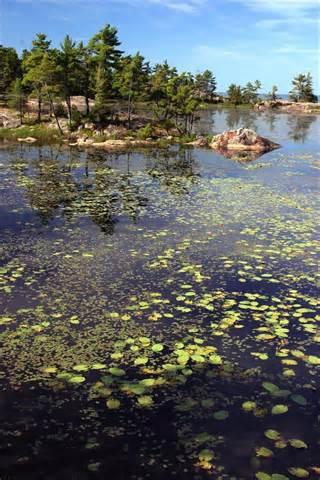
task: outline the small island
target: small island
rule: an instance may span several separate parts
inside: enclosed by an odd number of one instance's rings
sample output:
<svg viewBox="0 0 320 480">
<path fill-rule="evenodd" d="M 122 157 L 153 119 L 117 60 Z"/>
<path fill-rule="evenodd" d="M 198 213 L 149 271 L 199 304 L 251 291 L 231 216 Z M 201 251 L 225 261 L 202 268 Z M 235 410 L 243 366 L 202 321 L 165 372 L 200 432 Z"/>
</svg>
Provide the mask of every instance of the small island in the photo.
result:
<svg viewBox="0 0 320 480">
<path fill-rule="evenodd" d="M 0 110 L 0 139 L 30 143 L 63 143 L 73 146 L 116 150 L 135 147 L 164 146 L 174 143 L 215 147 L 211 137 L 205 139 L 198 133 L 196 128 L 202 112 L 215 106 L 230 108 L 247 108 L 262 111 L 268 110 L 291 113 L 320 113 L 318 100 L 313 91 L 311 73 L 297 75 L 292 82 L 292 89 L 289 94 L 290 101 L 278 98 L 278 89 L 275 85 L 268 95 L 260 96 L 261 81 L 249 82 L 243 87 L 232 82 L 225 94 L 218 94 L 217 80 L 213 72 L 207 69 L 201 73 L 180 72 L 166 61 L 152 66 L 139 51 L 134 55 L 127 55 L 122 51 L 117 29 L 108 24 L 90 39 L 87 44 L 75 42 L 68 34 L 57 49 L 53 47 L 46 34 L 38 34 L 32 42 L 32 47 L 19 56 L 14 48 L 0 46 L 0 61 L 3 77 L 0 87 L 0 94 L 3 106 Z M 251 143 L 241 142 L 242 149 Z M 261 151 L 262 142 L 255 149 Z M 270 151 L 270 144 L 263 151 Z"/>
</svg>

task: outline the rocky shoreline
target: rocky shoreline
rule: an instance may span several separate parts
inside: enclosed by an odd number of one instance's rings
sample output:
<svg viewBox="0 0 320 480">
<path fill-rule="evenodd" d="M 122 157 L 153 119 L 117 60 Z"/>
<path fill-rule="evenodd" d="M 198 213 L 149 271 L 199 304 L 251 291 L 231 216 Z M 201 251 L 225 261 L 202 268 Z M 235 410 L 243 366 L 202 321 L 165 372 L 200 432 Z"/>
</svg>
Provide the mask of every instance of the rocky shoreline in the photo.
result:
<svg viewBox="0 0 320 480">
<path fill-rule="evenodd" d="M 266 100 L 258 103 L 254 106 L 255 111 L 262 112 L 272 110 L 280 113 L 295 114 L 315 114 L 320 113 L 320 104 L 318 103 L 296 102 L 284 100 L 280 100 L 270 101 Z"/>
</svg>

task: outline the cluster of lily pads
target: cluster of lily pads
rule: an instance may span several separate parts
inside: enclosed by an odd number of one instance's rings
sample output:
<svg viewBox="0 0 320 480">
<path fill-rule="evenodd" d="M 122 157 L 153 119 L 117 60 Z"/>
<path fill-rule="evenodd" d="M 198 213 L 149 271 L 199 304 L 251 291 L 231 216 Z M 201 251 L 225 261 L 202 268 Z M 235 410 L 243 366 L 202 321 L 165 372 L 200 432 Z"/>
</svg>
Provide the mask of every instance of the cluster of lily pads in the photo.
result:
<svg viewBox="0 0 320 480">
<path fill-rule="evenodd" d="M 262 182 L 254 171 L 243 170 L 233 177 L 198 176 L 199 167 L 190 153 L 154 154 L 146 158 L 137 154 L 131 156 L 132 170 L 127 169 L 128 156 L 97 158 L 91 156 L 68 159 L 66 152 L 48 158 L 48 152 L 36 158 L 33 150 L 20 159 L 14 150 L 8 161 L 0 193 L 15 221 L 15 228 L 8 227 L 2 232 L 3 256 L 0 270 L 3 314 L 0 318 L 0 341 L 3 360 L 1 378 L 4 390 L 42 388 L 65 398 L 74 397 L 88 413 L 82 427 L 87 439 L 82 445 L 90 454 L 87 470 L 103 475 L 108 462 L 99 449 L 101 445 L 119 438 L 130 444 L 131 430 L 139 438 L 145 436 L 147 419 L 175 428 L 174 439 L 151 432 L 147 447 L 141 444 L 141 468 L 149 472 L 156 466 L 189 478 L 281 480 L 299 478 L 315 479 L 319 475 L 317 398 L 320 342 L 317 254 L 317 196 L 314 190 L 287 191 L 276 183 Z M 5 424 L 1 433 L 8 434 L 16 427 Z M 115 164 L 125 165 L 126 171 L 118 172 Z"/>
</svg>

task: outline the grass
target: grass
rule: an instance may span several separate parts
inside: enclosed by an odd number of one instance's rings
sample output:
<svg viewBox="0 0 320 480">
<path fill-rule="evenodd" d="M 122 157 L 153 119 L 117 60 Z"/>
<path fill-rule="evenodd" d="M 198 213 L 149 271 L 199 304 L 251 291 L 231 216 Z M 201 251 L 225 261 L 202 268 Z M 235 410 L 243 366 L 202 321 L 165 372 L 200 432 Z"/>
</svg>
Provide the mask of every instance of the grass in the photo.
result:
<svg viewBox="0 0 320 480">
<path fill-rule="evenodd" d="M 0 140 L 15 141 L 19 138 L 24 138 L 31 137 L 36 138 L 39 143 L 43 144 L 54 143 L 58 143 L 62 141 L 62 138 L 57 129 L 49 128 L 44 125 L 35 125 L 33 126 L 24 126 L 12 129 L 4 128 L 0 128 Z"/>
</svg>

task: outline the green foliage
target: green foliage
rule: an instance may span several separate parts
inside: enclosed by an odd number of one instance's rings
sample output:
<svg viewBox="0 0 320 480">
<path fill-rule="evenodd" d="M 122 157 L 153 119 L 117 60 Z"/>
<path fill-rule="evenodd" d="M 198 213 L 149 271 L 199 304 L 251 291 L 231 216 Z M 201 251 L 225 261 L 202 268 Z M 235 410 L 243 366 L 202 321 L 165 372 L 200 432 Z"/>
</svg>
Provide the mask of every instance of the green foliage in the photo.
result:
<svg viewBox="0 0 320 480">
<path fill-rule="evenodd" d="M 137 134 L 137 138 L 143 140 L 144 140 L 154 135 L 154 129 L 151 124 L 147 124 L 146 126 L 138 130 Z"/>
<path fill-rule="evenodd" d="M 76 42 L 67 34 L 58 49 L 52 48 L 51 42 L 44 33 L 37 34 L 30 50 L 24 50 L 20 60 L 15 49 L 0 46 L 0 98 L 4 99 L 11 107 L 20 111 L 21 123 L 24 119 L 24 108 L 29 96 L 37 99 L 37 120 L 40 124 L 44 104 L 50 107 L 51 115 L 55 117 L 57 125 L 60 131 L 59 116 L 65 116 L 65 107 L 68 116 L 70 130 L 75 129 L 80 124 L 82 117 L 72 110 L 72 96 L 84 96 L 86 104 L 86 117 L 100 125 L 115 121 L 115 107 L 111 105 L 116 99 L 126 103 L 128 127 L 132 127 L 132 115 L 139 101 L 151 106 L 156 124 L 165 128 L 168 132 L 174 128 L 182 135 L 190 137 L 197 119 L 197 112 L 215 99 L 217 84 L 214 74 L 209 69 L 194 75 L 187 72 L 180 73 L 166 61 L 156 65 L 151 69 L 148 63 L 140 53 L 124 56 L 120 46 L 117 28 L 107 24 L 85 44 Z M 249 108 L 258 101 L 261 82 L 249 82 L 243 87 L 234 83 L 229 86 L 225 106 L 245 105 Z M 318 101 L 313 92 L 311 74 L 301 74 L 294 79 L 291 97 L 297 101 Z M 273 86 L 269 96 L 271 100 L 277 100 L 277 87 Z M 142 130 L 139 135 L 143 138 L 150 135 Z M 95 98 L 95 106 L 91 110 L 90 101 Z"/>
<path fill-rule="evenodd" d="M 134 103 L 136 100 L 140 100 L 144 98 L 149 72 L 149 64 L 145 62 L 144 58 L 139 52 L 135 55 L 126 57 L 121 61 L 119 70 L 116 72 L 113 86 L 127 102 L 128 122 L 128 127 L 131 128 L 131 117 Z"/>
<path fill-rule="evenodd" d="M 43 125 L 36 125 L 32 126 L 25 126 L 13 129 L 11 128 L 0 128 L 0 140 L 4 140 L 13 141 L 19 138 L 23 138 L 32 137 L 37 139 L 39 144 L 45 144 L 56 143 L 60 141 L 61 137 L 57 135 L 57 130 L 53 128 L 48 128 Z"/>
<path fill-rule="evenodd" d="M 235 105 L 238 105 L 244 102 L 241 86 L 235 84 L 231 84 L 228 89 L 227 94 L 228 99 L 230 102 L 231 103 Z"/>
<path fill-rule="evenodd" d="M 229 102 L 234 105 L 247 104 L 251 105 L 256 103 L 259 97 L 258 92 L 261 88 L 261 83 L 258 79 L 253 83 L 249 82 L 243 87 L 240 86 L 233 83 L 228 87 L 227 95 Z"/>
<path fill-rule="evenodd" d="M 216 79 L 213 73 L 210 70 L 206 70 L 202 73 L 200 73 L 195 76 L 195 90 L 200 99 L 208 102 L 212 102 L 216 91 L 217 84 Z"/>
<path fill-rule="evenodd" d="M 17 53 L 14 48 L 10 48 L 4 47 L 0 44 L 0 73 L 1 71 L 0 80 L 0 95 L 6 95 L 9 91 L 12 84 L 20 75 L 20 61 Z"/>
<path fill-rule="evenodd" d="M 78 47 L 68 34 L 62 43 L 58 54 L 57 61 L 59 68 L 59 72 L 62 94 L 67 106 L 69 120 L 71 126 L 72 118 L 71 96 L 82 93 L 79 87 L 79 77 L 81 77 L 81 57 L 82 51 Z"/>
<path fill-rule="evenodd" d="M 295 77 L 292 82 L 293 86 L 292 90 L 290 92 L 290 97 L 293 101 L 300 102 L 317 102 L 317 98 L 314 94 L 313 89 L 313 80 L 311 74 L 307 73 L 308 74 L 300 74 Z"/>
<path fill-rule="evenodd" d="M 13 83 L 9 92 L 8 106 L 11 108 L 19 111 L 21 124 L 22 124 L 26 103 L 26 96 L 23 87 L 21 78 L 17 78 Z"/>
<path fill-rule="evenodd" d="M 120 42 L 118 38 L 118 32 L 116 28 L 108 24 L 95 35 L 91 39 L 88 44 L 87 48 L 89 55 L 90 81 L 93 86 L 96 101 L 99 105 L 103 105 L 106 99 L 110 98 L 110 94 L 112 90 L 113 76 L 114 72 L 117 68 L 123 52 L 118 49 Z"/>
<path fill-rule="evenodd" d="M 268 99 L 272 101 L 276 101 L 278 98 L 277 93 L 278 91 L 278 87 L 275 85 L 273 85 L 271 90 L 268 94 Z"/>
<path fill-rule="evenodd" d="M 258 80 L 256 80 L 253 85 L 251 82 L 248 82 L 244 88 L 243 87 L 242 92 L 243 102 L 246 103 L 254 104 L 258 101 L 259 95 L 258 97 L 258 92 L 261 88 L 261 82 Z"/>
<path fill-rule="evenodd" d="M 196 84 L 194 76 L 189 73 L 185 73 L 178 74 L 175 68 L 170 68 L 167 62 L 156 66 L 151 76 L 150 85 L 150 98 L 152 103 L 154 115 L 159 122 L 168 121 L 174 122 L 174 124 L 181 134 L 190 134 L 192 131 L 197 111 L 200 105 L 201 101 L 199 97 L 199 90 Z"/>
<path fill-rule="evenodd" d="M 32 93 L 37 97 L 38 103 L 38 121 L 41 122 L 41 111 L 44 92 L 43 93 L 44 85 L 44 77 L 47 73 L 45 70 L 49 59 L 44 57 L 49 54 L 49 49 L 51 42 L 46 39 L 47 38 L 45 34 L 38 34 L 32 43 L 33 46 L 30 52 L 26 53 L 22 62 L 22 68 L 24 73 L 23 80 L 23 85 Z"/>
</svg>

